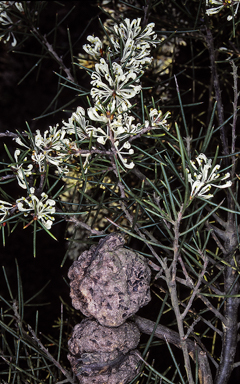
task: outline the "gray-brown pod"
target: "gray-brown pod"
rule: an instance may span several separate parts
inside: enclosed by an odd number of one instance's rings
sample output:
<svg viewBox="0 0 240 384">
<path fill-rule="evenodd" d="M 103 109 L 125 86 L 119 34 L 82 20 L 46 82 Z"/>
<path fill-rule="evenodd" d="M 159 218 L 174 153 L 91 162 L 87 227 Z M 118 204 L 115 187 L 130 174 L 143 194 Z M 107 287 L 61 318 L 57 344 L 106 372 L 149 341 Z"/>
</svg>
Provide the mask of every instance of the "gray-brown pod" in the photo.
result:
<svg viewBox="0 0 240 384">
<path fill-rule="evenodd" d="M 70 268 L 68 275 L 71 281 L 70 284 L 71 290 L 70 294 L 74 308 L 80 310 L 84 315 L 88 317 L 92 316 L 98 320 L 100 324 L 104 326 L 117 327 L 122 324 L 131 316 L 137 312 L 139 308 L 147 304 L 151 300 L 150 291 L 150 285 L 151 271 L 144 257 L 134 251 L 124 247 L 125 242 L 123 234 L 117 233 L 107 236 L 99 242 L 98 246 L 92 246 L 89 251 L 83 252 Z"/>
<path fill-rule="evenodd" d="M 68 347 L 69 351 L 68 358 L 71 364 L 73 371 L 78 378 L 81 384 L 125 384 L 129 382 L 135 377 L 138 372 L 140 359 L 135 349 L 139 343 L 140 333 L 137 326 L 131 322 L 126 322 L 118 327 L 105 327 L 100 325 L 97 321 L 86 319 L 74 327 L 71 338 L 68 343 Z"/>
</svg>

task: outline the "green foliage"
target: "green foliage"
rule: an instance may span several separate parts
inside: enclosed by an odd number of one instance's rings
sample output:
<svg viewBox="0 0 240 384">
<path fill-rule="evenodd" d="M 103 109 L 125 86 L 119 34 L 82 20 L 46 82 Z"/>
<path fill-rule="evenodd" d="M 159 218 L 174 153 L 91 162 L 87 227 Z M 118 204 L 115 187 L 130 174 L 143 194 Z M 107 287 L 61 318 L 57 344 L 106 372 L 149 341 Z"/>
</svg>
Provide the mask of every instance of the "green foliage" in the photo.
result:
<svg viewBox="0 0 240 384">
<path fill-rule="evenodd" d="M 35 121 L 42 123 L 35 132 L 28 121 L 26 131 L 2 132 L 0 138 L 9 139 L 0 163 L 0 223 L 4 246 L 12 232 L 32 227 L 33 255 L 37 255 L 38 232 L 43 230 L 56 241 L 55 227 L 65 226 L 68 245 L 58 264 L 62 266 L 109 232 L 120 231 L 126 234 L 127 246 L 135 249 L 147 258 L 152 269 L 152 303 L 140 315 L 153 320 L 145 326 L 144 319 L 136 320 L 143 335 L 139 348 L 142 358 L 141 372 L 132 383 L 209 383 L 224 384 L 240 378 L 233 375 L 240 362 L 234 360 L 237 348 L 237 330 L 239 299 L 239 232 L 238 175 L 239 137 L 237 128 L 238 104 L 239 21 L 237 15 L 239 2 L 153 0 L 123 1 L 99 1 L 100 8 L 94 8 L 92 19 L 83 27 L 77 23 L 67 28 L 65 23 L 74 14 L 77 4 L 39 2 L 21 2 L 22 8 L 12 1 L 2 9 L 12 21 L 5 24 L 1 20 L 2 40 L 7 40 L 9 55 L 29 56 L 32 65 L 17 84 L 23 83 L 36 72 L 36 80 L 45 71 L 55 71 L 55 92 L 49 104 L 44 106 Z M 17 264 L 17 294 L 10 286 L 7 275 L 3 269 L 8 295 L 1 295 L 1 318 L 0 377 L 3 383 L 37 382 L 54 383 L 59 381 L 75 383 L 67 359 L 67 341 L 78 316 L 71 308 L 70 303 L 63 302 L 62 311 L 56 323 L 58 335 L 39 337 L 37 310 L 35 323 L 28 324 L 24 317 L 36 295 L 24 302 L 20 272 Z M 44 25 L 44 19 L 53 5 L 52 25 Z M 66 33 L 64 45 L 57 37 L 64 25 Z M 127 32 L 135 44 L 127 40 Z M 89 46 L 82 47 L 86 42 L 87 33 Z M 57 16 L 62 9 L 64 17 Z M 159 356 L 169 356 L 161 361 Z M 99 24 L 93 25 L 98 16 Z M 53 66 L 47 69 L 46 62 Z"/>
</svg>

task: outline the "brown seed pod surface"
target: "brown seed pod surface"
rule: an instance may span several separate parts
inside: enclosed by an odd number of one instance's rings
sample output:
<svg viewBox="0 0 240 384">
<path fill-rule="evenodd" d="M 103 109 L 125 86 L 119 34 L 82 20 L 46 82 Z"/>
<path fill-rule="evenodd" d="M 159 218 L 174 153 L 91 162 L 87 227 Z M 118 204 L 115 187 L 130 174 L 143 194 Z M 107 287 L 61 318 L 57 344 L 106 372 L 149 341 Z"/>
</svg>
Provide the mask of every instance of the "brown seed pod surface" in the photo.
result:
<svg viewBox="0 0 240 384">
<path fill-rule="evenodd" d="M 112 328 L 101 326 L 97 321 L 87 319 L 78 324 L 74 327 L 72 335 L 68 343 L 69 354 L 68 357 L 74 372 L 82 384 L 125 384 L 132 380 L 138 372 L 138 364 L 140 360 L 135 349 L 139 343 L 140 333 L 136 324 L 130 322 L 126 322 L 121 326 Z"/>
<path fill-rule="evenodd" d="M 144 257 L 134 251 L 124 247 L 125 242 L 123 234 L 117 233 L 107 236 L 99 242 L 98 246 L 92 246 L 89 251 L 83 252 L 70 268 L 68 275 L 71 281 L 70 284 L 71 290 L 70 295 L 72 299 L 72 304 L 75 309 L 81 310 L 84 315 L 88 317 L 92 316 L 96 318 L 100 324 L 105 326 L 116 327 L 124 323 L 126 319 L 137 312 L 139 308 L 147 304 L 151 300 L 150 293 L 150 284 L 151 272 Z"/>
</svg>

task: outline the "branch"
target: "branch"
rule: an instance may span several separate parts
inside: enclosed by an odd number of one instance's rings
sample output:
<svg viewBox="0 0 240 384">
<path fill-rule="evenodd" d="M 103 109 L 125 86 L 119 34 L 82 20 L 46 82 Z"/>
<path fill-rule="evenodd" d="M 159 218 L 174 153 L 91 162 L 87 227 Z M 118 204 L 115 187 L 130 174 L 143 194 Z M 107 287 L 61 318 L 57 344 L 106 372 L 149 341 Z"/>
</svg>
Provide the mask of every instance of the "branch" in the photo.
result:
<svg viewBox="0 0 240 384">
<path fill-rule="evenodd" d="M 67 79 L 73 83 L 76 84 L 76 82 L 71 73 L 69 68 L 67 68 L 63 62 L 62 58 L 58 56 L 58 55 L 55 51 L 52 45 L 47 41 L 46 36 L 42 36 L 37 29 L 33 26 L 32 29 L 34 33 L 40 41 L 41 42 L 42 42 L 45 47 L 45 48 L 54 58 L 58 63 L 60 67 L 65 73 L 67 75 Z"/>
<path fill-rule="evenodd" d="M 234 268 L 227 266 L 225 269 L 224 278 L 224 282 L 225 294 L 230 297 L 226 297 L 224 310 L 225 320 L 226 318 L 225 325 L 223 326 L 222 349 L 219 367 L 216 374 L 215 384 L 227 384 L 231 375 L 232 371 L 234 367 L 234 363 L 236 352 L 238 340 L 237 341 L 238 329 L 237 325 L 238 321 L 238 311 L 240 300 L 238 297 L 231 297 L 233 295 L 239 295 L 239 287 L 240 285 L 238 281 L 239 274 Z M 233 256 L 230 261 L 233 267 L 235 267 L 235 260 Z"/>
<path fill-rule="evenodd" d="M 213 37 L 211 32 L 210 29 L 206 28 L 206 32 L 205 39 L 209 52 L 210 61 L 213 80 L 214 86 L 215 95 L 217 102 L 217 107 L 219 123 L 221 127 L 220 128 L 220 136 L 223 148 L 223 155 L 227 156 L 228 155 L 229 155 L 228 143 L 225 130 L 224 123 L 224 117 L 223 106 L 219 81 L 216 64 L 215 52 L 214 43 Z M 225 163 L 227 163 L 227 158 L 224 159 Z"/>
<path fill-rule="evenodd" d="M 202 270 L 198 277 L 198 279 L 197 283 L 193 289 L 190 299 L 184 311 L 181 315 L 181 319 L 184 319 L 186 316 L 188 312 L 192 305 L 193 301 L 198 294 L 199 292 L 199 286 L 201 285 L 203 277 L 205 274 L 208 263 L 208 260 L 206 256 L 202 256 L 204 257 L 204 262 Z"/>
<path fill-rule="evenodd" d="M 0 133 L 0 138 L 5 137 L 18 138 L 19 136 L 19 134 L 14 133 L 7 130 L 7 131 Z M 27 136 L 29 135 L 25 132 L 22 132 L 21 135 L 23 136 Z"/>
<path fill-rule="evenodd" d="M 232 155 L 235 151 L 236 137 L 237 139 L 236 132 L 237 115 L 238 109 L 238 95 L 239 97 L 238 90 L 238 83 L 237 85 L 238 78 L 237 71 L 237 67 L 234 62 L 235 61 L 231 61 L 232 68 L 233 70 L 232 75 L 233 73 L 233 78 L 234 84 L 233 88 L 234 92 L 233 111 L 233 115 L 232 132 L 232 142 L 231 151 Z M 236 163 L 237 158 L 233 154 L 232 158 L 232 166 L 231 173 L 232 179 L 233 179 L 235 175 Z"/>
<path fill-rule="evenodd" d="M 155 326 L 155 322 L 138 316 L 134 317 L 135 322 L 138 326 L 139 330 L 143 333 L 150 335 L 155 331 L 154 336 L 162 340 L 167 341 L 172 344 L 173 344 L 178 348 L 182 349 L 182 342 L 178 333 L 162 325 L 158 325 L 155 330 Z M 211 372 L 208 360 L 207 355 L 197 344 L 190 340 L 186 340 L 185 343 L 187 348 L 187 352 L 196 364 L 196 355 L 198 360 L 198 366 L 199 380 L 200 384 L 213 384 Z"/>
<path fill-rule="evenodd" d="M 56 360 L 54 358 L 49 352 L 43 345 L 41 341 L 39 340 L 29 324 L 27 325 L 28 329 L 32 336 L 32 338 L 30 337 L 28 333 L 24 330 L 21 317 L 18 310 L 18 305 L 17 301 L 14 300 L 12 309 L 13 307 L 14 315 L 16 320 L 16 324 L 18 328 L 26 338 L 26 339 L 31 341 L 31 343 L 33 339 L 39 347 L 46 355 L 53 364 L 60 370 L 70 383 L 75 384 L 77 383 L 75 381 L 69 372 L 62 367 L 60 363 Z"/>
<path fill-rule="evenodd" d="M 78 220 L 75 216 L 71 216 L 70 218 L 66 218 L 66 216 L 65 215 L 61 216 L 64 217 L 67 222 L 73 223 L 76 227 L 80 227 L 85 229 L 93 234 L 97 235 L 101 235 L 105 233 L 104 232 L 93 229 L 87 224 Z"/>
<path fill-rule="evenodd" d="M 70 383 L 75 384 L 76 384 L 75 380 L 73 378 L 69 373 L 69 372 L 64 369 L 57 360 L 54 359 L 54 358 L 49 352 L 43 345 L 42 343 L 37 337 L 30 325 L 28 325 L 28 329 L 31 334 L 33 339 L 38 345 L 42 351 L 46 354 L 50 361 L 52 361 L 55 366 L 60 370 Z"/>
<path fill-rule="evenodd" d="M 181 312 L 180 312 L 178 296 L 177 291 L 176 277 L 177 269 L 177 263 L 179 255 L 179 229 L 182 218 L 183 205 L 179 212 L 176 220 L 174 224 L 174 233 L 173 252 L 174 250 L 173 260 L 169 268 L 166 262 L 164 268 L 165 272 L 166 280 L 171 298 L 172 305 L 175 313 L 181 344 L 181 348 L 183 353 L 186 373 L 190 384 L 194 384 L 189 356 L 188 353 L 187 344 L 185 339 L 183 321 L 181 317 Z"/>
</svg>

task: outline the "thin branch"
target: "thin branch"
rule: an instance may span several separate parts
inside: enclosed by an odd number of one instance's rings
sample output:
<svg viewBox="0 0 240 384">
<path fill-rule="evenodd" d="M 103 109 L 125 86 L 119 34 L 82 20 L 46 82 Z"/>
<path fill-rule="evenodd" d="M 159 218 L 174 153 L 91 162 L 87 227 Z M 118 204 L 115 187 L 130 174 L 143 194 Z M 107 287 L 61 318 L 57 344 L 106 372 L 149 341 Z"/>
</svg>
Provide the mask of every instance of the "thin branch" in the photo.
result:
<svg viewBox="0 0 240 384">
<path fill-rule="evenodd" d="M 224 255 L 228 254 L 227 253 L 227 252 L 219 240 L 214 231 L 213 229 L 211 232 L 211 235 L 219 248 L 220 248 Z M 209 223 L 207 221 L 205 224 L 208 229 L 211 230 L 211 227 Z"/>
<path fill-rule="evenodd" d="M 60 370 L 70 383 L 75 384 L 76 384 L 76 382 L 69 372 L 64 369 L 58 361 L 54 359 L 54 358 L 44 346 L 40 340 L 37 337 L 35 333 L 29 324 L 28 323 L 27 327 L 32 336 L 32 338 L 30 337 L 28 333 L 24 330 L 21 317 L 18 310 L 18 305 L 17 301 L 14 300 L 12 309 L 13 307 L 14 315 L 16 320 L 16 324 L 21 333 L 28 339 L 26 340 L 34 340 L 35 342 L 39 347 L 46 355 L 53 364 Z"/>
<path fill-rule="evenodd" d="M 180 339 L 182 351 L 183 353 L 186 373 L 190 384 L 194 384 L 194 382 L 188 352 L 186 340 L 184 338 L 184 330 L 183 323 L 179 306 L 179 302 L 178 298 L 176 281 L 177 263 L 179 255 L 179 229 L 182 218 L 183 205 L 179 212 L 176 220 L 174 224 L 174 236 L 173 249 L 174 253 L 173 256 L 173 260 L 170 267 L 168 267 L 166 261 L 164 268 L 165 272 L 166 280 L 171 298 L 172 305 L 174 310 L 177 322 Z"/>
<path fill-rule="evenodd" d="M 178 348 L 182 349 L 182 341 L 178 333 L 162 325 L 158 325 L 155 330 L 155 326 L 155 322 L 141 317 L 139 316 L 135 316 L 134 319 L 138 327 L 141 332 L 150 335 L 155 331 L 154 336 L 162 340 L 166 340 L 170 343 L 174 345 Z M 199 380 L 200 384 L 213 384 L 211 372 L 208 360 L 207 355 L 197 344 L 190 340 L 185 340 L 185 344 L 187 349 L 187 352 L 196 364 L 196 355 L 198 359 Z"/>
<path fill-rule="evenodd" d="M 184 311 L 181 315 L 181 319 L 184 319 L 186 316 L 188 312 L 192 305 L 193 301 L 198 294 L 199 292 L 199 286 L 201 285 L 203 277 L 205 274 L 208 263 L 208 260 L 206 256 L 204 256 L 204 262 L 202 270 L 198 277 L 198 279 L 197 283 L 194 288 L 191 295 L 190 300 L 189 300 L 187 305 Z M 200 250 L 199 251 L 200 253 Z"/>
<path fill-rule="evenodd" d="M 54 359 L 54 358 L 44 346 L 40 340 L 37 337 L 30 325 L 28 325 L 28 329 L 31 334 L 33 339 L 38 345 L 42 351 L 46 354 L 50 361 L 52 361 L 55 366 L 59 369 L 68 380 L 70 383 L 75 384 L 76 384 L 75 380 L 74 379 L 69 373 L 69 372 L 64 369 L 57 360 Z"/>
<path fill-rule="evenodd" d="M 104 231 L 99 231 L 90 227 L 89 225 L 85 223 L 78 220 L 75 216 L 67 217 L 64 214 L 63 216 L 66 221 L 74 224 L 74 226 L 83 228 L 90 232 L 91 233 L 96 235 L 100 235 L 104 234 Z"/>
<path fill-rule="evenodd" d="M 238 107 L 238 99 L 239 95 L 238 90 L 238 80 L 237 67 L 234 62 L 235 61 L 231 61 L 232 68 L 233 70 L 232 75 L 233 73 L 233 80 L 234 84 L 233 87 L 234 93 L 233 110 L 233 114 L 232 133 L 232 140 L 231 153 L 233 154 L 235 151 L 236 137 L 237 139 L 236 130 L 237 117 Z M 235 175 L 236 163 L 237 160 L 236 156 L 232 156 L 232 167 L 231 171 L 232 179 L 233 179 Z"/>
<path fill-rule="evenodd" d="M 229 153 L 228 143 L 225 130 L 224 121 L 223 103 L 222 102 L 221 91 L 219 81 L 216 64 L 215 51 L 214 42 L 212 33 L 210 29 L 206 28 L 206 32 L 205 39 L 209 52 L 210 61 L 214 87 L 215 95 L 217 102 L 217 107 L 219 123 L 221 127 L 220 130 L 220 136 L 223 148 L 223 155 L 227 156 Z M 224 160 L 227 166 L 227 158 L 224 159 L 226 160 Z"/>
<path fill-rule="evenodd" d="M 207 296 L 201 295 L 201 293 L 197 295 L 203 302 L 211 312 L 213 312 L 216 317 L 223 323 L 223 326 L 226 322 L 226 319 L 212 304 L 206 297 Z"/>
<path fill-rule="evenodd" d="M 19 134 L 14 133 L 7 130 L 7 131 L 0 133 L 0 138 L 5 137 L 18 138 L 19 136 Z M 22 132 L 21 135 L 23 136 L 27 136 L 29 135 L 25 132 Z"/>
<path fill-rule="evenodd" d="M 58 55 L 55 51 L 52 45 L 47 41 L 46 36 L 42 36 L 38 30 L 33 26 L 32 29 L 34 33 L 38 38 L 44 45 L 46 50 L 51 54 L 58 63 L 60 67 L 65 73 L 67 75 L 67 79 L 71 81 L 72 83 L 76 84 L 76 82 L 74 78 L 71 73 L 70 69 L 66 67 L 64 63 L 63 62 L 62 58 L 58 56 Z"/>
</svg>

